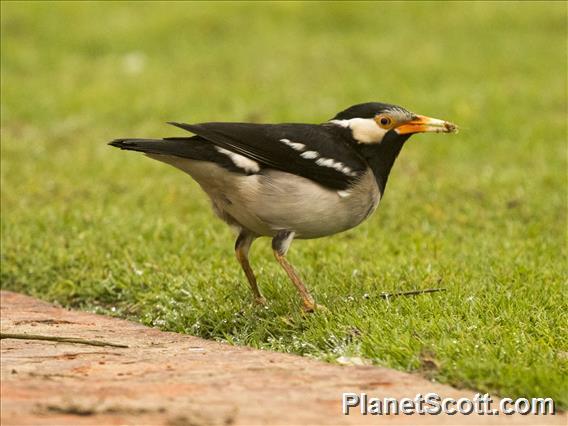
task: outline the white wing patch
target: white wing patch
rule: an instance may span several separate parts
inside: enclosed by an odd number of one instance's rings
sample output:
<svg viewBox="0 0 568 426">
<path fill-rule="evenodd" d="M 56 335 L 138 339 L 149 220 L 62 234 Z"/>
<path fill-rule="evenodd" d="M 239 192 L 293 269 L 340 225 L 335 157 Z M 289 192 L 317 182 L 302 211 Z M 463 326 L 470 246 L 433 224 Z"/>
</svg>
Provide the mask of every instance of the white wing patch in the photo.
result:
<svg viewBox="0 0 568 426">
<path fill-rule="evenodd" d="M 334 169 L 345 174 L 345 175 L 353 177 L 357 175 L 351 169 L 340 162 L 338 162 L 330 158 L 321 157 L 316 160 L 316 164 L 321 165 L 319 166 L 329 167 Z"/>
<path fill-rule="evenodd" d="M 313 159 L 318 157 L 319 155 L 320 154 L 316 151 L 306 151 L 301 154 L 300 154 L 302 158 L 309 159 Z"/>
<path fill-rule="evenodd" d="M 343 163 L 330 158 L 320 157 L 319 152 L 315 151 L 304 151 L 306 147 L 304 144 L 297 142 L 290 141 L 289 139 L 280 139 L 280 143 L 281 142 L 288 146 L 297 151 L 301 151 L 300 156 L 305 159 L 312 160 L 316 159 L 316 164 L 323 167 L 327 167 L 332 168 L 348 176 L 353 177 L 358 176 L 349 167 L 344 165 Z"/>
<path fill-rule="evenodd" d="M 288 139 L 280 139 L 280 142 L 284 143 L 286 145 L 297 151 L 302 151 L 305 149 L 305 145 L 297 142 L 293 142 Z"/>
<path fill-rule="evenodd" d="M 260 171 L 260 168 L 258 163 L 246 157 L 223 148 L 216 146 L 216 150 L 220 153 L 225 155 L 229 157 L 232 162 L 238 167 L 245 170 L 248 173 L 256 173 Z"/>
<path fill-rule="evenodd" d="M 323 157 L 316 160 L 316 164 L 318 164 L 318 165 L 332 168 L 334 163 L 334 160 Z"/>
</svg>

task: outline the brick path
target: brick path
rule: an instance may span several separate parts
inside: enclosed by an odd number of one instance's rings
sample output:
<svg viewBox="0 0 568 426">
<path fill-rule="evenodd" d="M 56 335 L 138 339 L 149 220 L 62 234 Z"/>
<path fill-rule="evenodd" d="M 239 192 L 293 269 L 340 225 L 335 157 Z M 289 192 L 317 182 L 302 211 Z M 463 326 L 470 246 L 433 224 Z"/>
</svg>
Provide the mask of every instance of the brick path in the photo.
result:
<svg viewBox="0 0 568 426">
<path fill-rule="evenodd" d="M 280 425 L 421 424 L 568 424 L 566 415 L 532 417 L 519 415 L 511 416 L 373 416 L 341 415 L 341 392 L 365 392 L 374 397 L 412 397 L 418 393 L 436 392 L 443 397 L 472 397 L 472 392 L 430 382 L 418 376 L 387 369 L 368 366 L 338 366 L 296 356 L 227 345 L 185 335 L 164 332 L 127 321 L 81 312 L 65 310 L 27 296 L 9 292 L 1 292 L 1 328 L 3 333 L 21 333 L 76 337 L 101 340 L 127 344 L 129 348 L 102 347 L 43 341 L 6 339 L 1 340 L 1 425 L 94 425 L 150 424 L 175 426 L 276 424 Z"/>
</svg>

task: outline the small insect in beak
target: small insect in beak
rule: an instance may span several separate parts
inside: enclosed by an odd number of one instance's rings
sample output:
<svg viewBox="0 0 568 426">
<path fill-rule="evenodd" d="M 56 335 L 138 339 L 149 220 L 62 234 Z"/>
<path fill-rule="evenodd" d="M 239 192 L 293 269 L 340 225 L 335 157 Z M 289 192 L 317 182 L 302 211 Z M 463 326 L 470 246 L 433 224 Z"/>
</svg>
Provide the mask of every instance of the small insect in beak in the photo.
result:
<svg viewBox="0 0 568 426">
<path fill-rule="evenodd" d="M 458 126 L 450 122 L 425 116 L 416 115 L 409 121 L 395 128 L 394 131 L 401 135 L 427 132 L 440 133 L 458 133 Z"/>
</svg>

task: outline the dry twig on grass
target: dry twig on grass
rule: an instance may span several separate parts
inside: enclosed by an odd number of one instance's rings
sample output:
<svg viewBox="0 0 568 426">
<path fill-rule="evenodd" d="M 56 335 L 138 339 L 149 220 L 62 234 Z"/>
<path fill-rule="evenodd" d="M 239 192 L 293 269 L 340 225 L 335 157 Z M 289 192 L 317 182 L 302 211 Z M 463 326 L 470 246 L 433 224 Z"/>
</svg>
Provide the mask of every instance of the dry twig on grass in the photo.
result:
<svg viewBox="0 0 568 426">
<path fill-rule="evenodd" d="M 9 333 L 0 333 L 0 339 L 11 339 L 32 340 L 36 340 L 51 341 L 65 343 L 72 343 L 88 345 L 95 346 L 108 346 L 120 348 L 128 348 L 128 345 L 119 344 L 96 340 L 91 340 L 72 337 L 68 337 L 50 336 L 29 334 Z"/>
<path fill-rule="evenodd" d="M 391 293 L 382 293 L 381 292 L 380 297 L 386 300 L 388 300 L 395 297 L 404 296 L 412 296 L 424 294 L 437 292 L 446 291 L 446 289 L 444 288 L 429 288 L 431 289 L 416 290 L 399 292 Z"/>
</svg>

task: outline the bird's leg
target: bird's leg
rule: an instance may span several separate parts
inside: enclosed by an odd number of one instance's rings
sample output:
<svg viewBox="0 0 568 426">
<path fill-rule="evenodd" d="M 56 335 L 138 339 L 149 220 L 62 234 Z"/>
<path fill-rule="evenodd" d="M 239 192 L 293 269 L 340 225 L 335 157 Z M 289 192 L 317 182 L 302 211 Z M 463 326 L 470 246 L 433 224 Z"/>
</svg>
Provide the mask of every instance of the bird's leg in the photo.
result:
<svg viewBox="0 0 568 426">
<path fill-rule="evenodd" d="M 278 262 L 286 272 L 292 282 L 296 287 L 302 299 L 304 310 L 307 312 L 313 312 L 316 307 L 314 300 L 305 286 L 298 274 L 290 263 L 286 260 L 285 256 L 294 237 L 294 232 L 288 231 L 279 231 L 272 241 L 272 246 L 275 257 Z"/>
<path fill-rule="evenodd" d="M 251 287 L 254 298 L 254 303 L 263 305 L 266 304 L 266 300 L 261 294 L 257 284 L 256 278 L 248 260 L 248 253 L 251 245 L 255 238 L 255 236 L 245 232 L 241 232 L 237 238 L 235 245 L 235 254 L 244 272 Z"/>
</svg>

